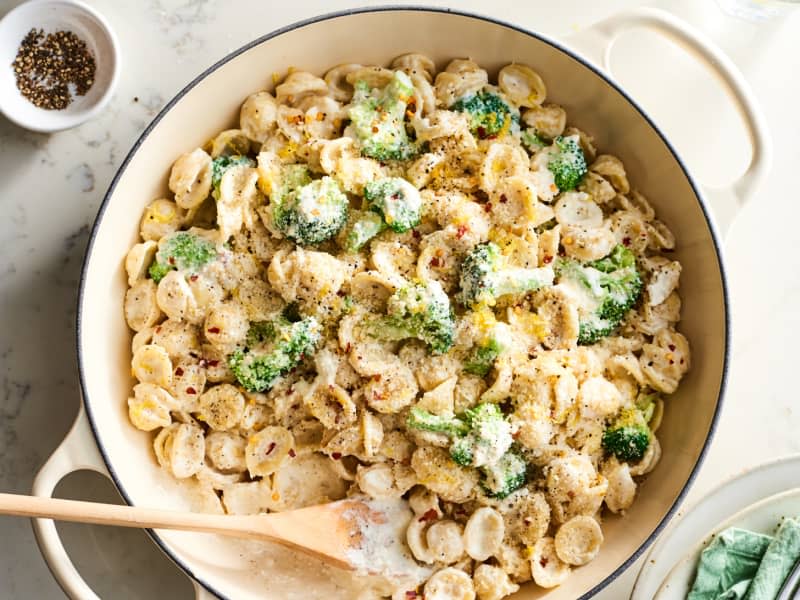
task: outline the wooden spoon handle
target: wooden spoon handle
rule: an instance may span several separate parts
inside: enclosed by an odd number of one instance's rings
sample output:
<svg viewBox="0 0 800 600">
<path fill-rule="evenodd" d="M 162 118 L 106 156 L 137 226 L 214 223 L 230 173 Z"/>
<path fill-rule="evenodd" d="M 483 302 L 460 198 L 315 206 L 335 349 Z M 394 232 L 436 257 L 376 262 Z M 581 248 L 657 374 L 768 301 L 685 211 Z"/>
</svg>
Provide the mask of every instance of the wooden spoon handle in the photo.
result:
<svg viewBox="0 0 800 600">
<path fill-rule="evenodd" d="M 65 521 L 127 527 L 181 530 L 212 533 L 247 538 L 265 539 L 273 537 L 261 521 L 258 528 L 254 527 L 253 517 L 243 516 L 214 515 L 198 513 L 173 511 L 137 507 L 13 494 L 0 493 L 0 514 L 45 518 Z"/>
</svg>

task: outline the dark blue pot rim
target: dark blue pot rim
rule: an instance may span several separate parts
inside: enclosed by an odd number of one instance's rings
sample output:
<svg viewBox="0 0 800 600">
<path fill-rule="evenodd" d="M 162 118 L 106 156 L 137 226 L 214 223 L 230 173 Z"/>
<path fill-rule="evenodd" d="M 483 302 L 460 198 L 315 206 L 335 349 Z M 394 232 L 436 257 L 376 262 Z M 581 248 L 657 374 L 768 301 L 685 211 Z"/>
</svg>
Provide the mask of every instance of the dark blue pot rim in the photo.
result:
<svg viewBox="0 0 800 600">
<path fill-rule="evenodd" d="M 725 331 L 723 368 L 716 408 L 705 443 L 686 483 L 673 504 L 652 533 L 632 555 L 610 575 L 577 600 L 585 600 L 597 594 L 631 566 L 655 540 L 674 515 L 698 474 L 716 431 L 724 395 L 727 385 L 730 356 L 730 335 L 729 294 L 721 244 L 702 193 L 699 187 L 675 149 L 661 130 L 636 101 L 600 70 L 559 43 L 547 37 L 508 22 L 478 14 L 446 8 L 417 6 L 389 5 L 391 6 L 357 8 L 330 13 L 297 22 L 271 32 L 237 49 L 201 73 L 168 102 L 139 137 L 123 161 L 112 181 L 99 208 L 89 239 L 80 276 L 77 312 L 76 334 L 79 377 L 84 399 L 84 406 L 98 447 L 117 489 L 128 504 L 132 503 L 101 442 L 90 402 L 86 401 L 86 377 L 81 343 L 82 335 L 82 311 L 87 270 L 97 233 L 101 227 L 104 214 L 119 181 L 132 158 L 152 131 L 177 102 L 199 83 L 234 58 L 256 46 L 283 34 L 315 23 L 356 14 L 407 11 L 450 14 L 475 19 L 508 28 L 527 35 L 551 46 L 592 71 L 614 89 L 641 115 L 660 138 L 679 165 L 698 200 L 712 239 L 720 270 L 725 313 Z M 175 555 L 154 531 L 148 529 L 148 534 L 167 556 L 195 581 L 219 598 L 226 598 Z"/>
</svg>

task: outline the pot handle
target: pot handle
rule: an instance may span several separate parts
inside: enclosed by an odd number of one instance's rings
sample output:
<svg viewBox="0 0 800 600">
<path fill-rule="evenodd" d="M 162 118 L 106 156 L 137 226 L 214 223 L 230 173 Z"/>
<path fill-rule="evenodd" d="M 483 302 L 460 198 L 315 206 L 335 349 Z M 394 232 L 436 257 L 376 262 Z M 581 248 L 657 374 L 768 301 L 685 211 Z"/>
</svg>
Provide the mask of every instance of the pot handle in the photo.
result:
<svg viewBox="0 0 800 600">
<path fill-rule="evenodd" d="M 93 435 L 82 404 L 78 415 L 71 429 L 63 441 L 36 475 L 33 486 L 33 495 L 51 497 L 56 486 L 66 475 L 79 470 L 91 470 L 106 476 L 110 476 L 94 441 Z M 51 572 L 63 590 L 70 598 L 82 600 L 100 600 L 75 568 L 59 537 L 54 520 L 35 518 L 32 522 L 38 545 Z"/>
<path fill-rule="evenodd" d="M 56 486 L 66 475 L 79 470 L 90 470 L 111 478 L 104 461 L 98 449 L 82 403 L 78 415 L 71 429 L 63 441 L 36 475 L 33 486 L 33 495 L 51 497 Z M 68 597 L 77 600 L 101 600 L 98 596 L 87 584 L 74 566 L 60 539 L 54 521 L 49 519 L 34 518 L 32 522 L 37 542 L 49 569 Z M 216 596 L 212 594 L 195 581 L 192 581 L 195 591 L 195 600 L 217 600 Z"/>
<path fill-rule="evenodd" d="M 656 32 L 675 42 L 704 64 L 725 86 L 746 126 L 752 150 L 751 160 L 745 171 L 729 188 L 714 190 L 711 198 L 718 227 L 724 234 L 728 230 L 737 212 L 754 194 L 763 182 L 771 167 L 772 159 L 772 143 L 766 119 L 748 83 L 735 63 L 718 47 L 696 29 L 668 12 L 650 7 L 640 7 L 621 12 L 569 37 L 567 43 L 611 76 L 611 53 L 614 43 L 623 32 L 635 28 L 645 28 Z"/>
</svg>

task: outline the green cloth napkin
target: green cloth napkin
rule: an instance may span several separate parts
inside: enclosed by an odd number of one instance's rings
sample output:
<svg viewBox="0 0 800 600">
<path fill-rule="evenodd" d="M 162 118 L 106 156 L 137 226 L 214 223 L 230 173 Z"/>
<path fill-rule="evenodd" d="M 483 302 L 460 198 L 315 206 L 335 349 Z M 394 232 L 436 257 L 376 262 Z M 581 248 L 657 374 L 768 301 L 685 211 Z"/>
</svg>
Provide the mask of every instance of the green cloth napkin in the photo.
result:
<svg viewBox="0 0 800 600">
<path fill-rule="evenodd" d="M 780 526 L 773 541 L 766 550 L 758 569 L 748 589 L 745 600 L 773 600 L 779 592 L 782 585 L 800 556 L 800 522 L 794 519 L 787 519 Z"/>
<path fill-rule="evenodd" d="M 740 600 L 744 598 L 751 580 L 758 572 L 761 561 L 773 539 L 772 537 L 733 527 L 718 534 L 712 542 L 702 551 L 695 579 L 687 600 Z"/>
</svg>

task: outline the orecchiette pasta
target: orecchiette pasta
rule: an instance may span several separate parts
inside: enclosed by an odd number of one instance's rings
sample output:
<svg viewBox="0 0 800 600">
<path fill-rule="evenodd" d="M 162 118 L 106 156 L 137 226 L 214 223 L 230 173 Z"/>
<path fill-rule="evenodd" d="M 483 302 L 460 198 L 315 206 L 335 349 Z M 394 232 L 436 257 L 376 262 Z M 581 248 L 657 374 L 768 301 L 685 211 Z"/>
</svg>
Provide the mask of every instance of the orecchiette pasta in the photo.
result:
<svg viewBox="0 0 800 600">
<path fill-rule="evenodd" d="M 434 573 L 425 585 L 425 591 L 424 596 L 425 600 L 474 600 L 475 596 L 475 591 L 472 580 L 469 575 L 455 568 L 449 567 Z"/>
<path fill-rule="evenodd" d="M 569 565 L 561 560 L 556 551 L 556 546 L 553 538 L 549 537 L 545 537 L 537 541 L 533 548 L 530 560 L 532 575 L 534 582 L 541 587 L 546 588 L 551 588 L 560 585 L 569 575 L 571 570 Z"/>
<path fill-rule="evenodd" d="M 500 600 L 505 597 L 514 593 L 519 590 L 519 586 L 511 581 L 507 573 L 502 568 L 486 564 L 481 564 L 475 570 L 473 574 L 473 581 L 478 600 Z"/>
<path fill-rule="evenodd" d="M 682 261 L 674 234 L 654 210 L 666 198 L 660 190 L 637 190 L 622 161 L 573 124 L 565 106 L 551 103 L 535 64 L 494 65 L 489 71 L 468 58 L 455 58 L 441 72 L 428 56 L 410 51 L 385 65 L 342 63 L 322 74 L 294 69 L 242 101 L 238 125 L 175 157 L 163 193 L 144 207 L 137 240 L 123 259 L 128 288 L 121 311 L 133 334 L 131 369 L 135 381 L 126 403 L 131 425 L 152 435 L 157 464 L 193 491 L 199 509 L 238 515 L 282 511 L 357 495 L 383 502 L 407 499 L 413 515 L 405 529 L 405 545 L 430 576 L 412 586 L 427 599 L 501 600 L 532 579 L 538 587 L 554 587 L 601 552 L 603 513 L 624 514 L 636 499 L 638 478 L 655 469 L 663 451 L 655 435 L 690 364 L 689 341 L 680 333 Z"/>
<path fill-rule="evenodd" d="M 465 548 L 468 555 L 475 560 L 484 561 L 497 552 L 502 543 L 505 532 L 505 525 L 502 517 L 495 509 L 488 507 L 481 507 L 471 515 L 465 527 L 464 536 Z"/>
<path fill-rule="evenodd" d="M 603 541 L 603 535 L 599 524 L 592 516 L 576 516 L 560 526 L 554 538 L 554 544 L 556 553 L 563 562 L 571 565 L 580 566 L 586 564 L 595 558 Z"/>
</svg>

